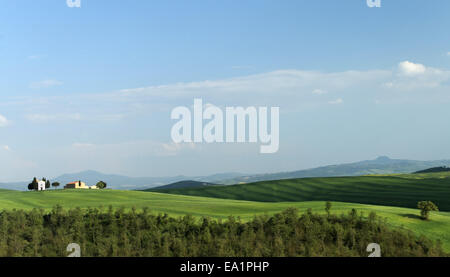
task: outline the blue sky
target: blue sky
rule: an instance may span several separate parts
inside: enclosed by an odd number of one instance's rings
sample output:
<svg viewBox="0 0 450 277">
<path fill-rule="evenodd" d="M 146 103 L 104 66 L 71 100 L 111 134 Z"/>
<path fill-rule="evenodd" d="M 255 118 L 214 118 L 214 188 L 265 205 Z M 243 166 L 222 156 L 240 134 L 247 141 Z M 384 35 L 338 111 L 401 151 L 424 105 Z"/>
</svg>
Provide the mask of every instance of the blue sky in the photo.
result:
<svg viewBox="0 0 450 277">
<path fill-rule="evenodd" d="M 200 175 L 231 171 L 250 173 L 292 170 L 329 164 L 374 158 L 379 155 L 416 159 L 450 159 L 448 120 L 450 68 L 449 1 L 382 0 L 382 8 L 368 8 L 365 0 L 277 1 L 157 1 L 81 0 L 82 8 L 68 8 L 64 0 L 18 1 L 0 0 L 0 181 L 22 180 L 37 176 L 49 176 L 89 169 L 135 176 Z M 280 152 L 270 155 L 259 155 L 257 144 L 173 145 L 169 131 L 174 123 L 170 118 L 170 110 L 179 105 L 192 105 L 194 97 L 218 106 L 280 106 L 281 114 Z"/>
</svg>

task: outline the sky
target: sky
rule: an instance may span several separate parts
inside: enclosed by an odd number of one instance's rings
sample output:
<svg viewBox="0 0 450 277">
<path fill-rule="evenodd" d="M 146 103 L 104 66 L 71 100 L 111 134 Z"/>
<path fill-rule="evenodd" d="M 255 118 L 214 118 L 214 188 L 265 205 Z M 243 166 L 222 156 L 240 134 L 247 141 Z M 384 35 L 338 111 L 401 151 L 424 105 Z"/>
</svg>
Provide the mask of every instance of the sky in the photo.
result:
<svg viewBox="0 0 450 277">
<path fill-rule="evenodd" d="M 450 2 L 446 0 L 425 1 L 415 0 L 381 0 L 382 8 L 369 8 L 364 0 L 286 0 L 276 1 L 254 0 L 239 1 L 181 0 L 161 1 L 81 0 L 81 8 L 69 8 L 64 0 L 0 0 L 0 182 L 28 180 L 35 176 L 55 177 L 61 174 L 89 170 L 132 176 L 206 175 L 223 172 L 264 173 L 303 169 L 324 165 L 370 159 L 385 155 L 395 158 L 426 160 L 450 159 L 450 129 L 448 125 L 450 114 Z M 280 107 L 280 149 L 274 154 L 260 154 L 258 143 L 173 143 L 170 130 L 175 122 L 169 115 L 176 106 L 192 107 L 195 99 L 223 108 L 230 106 Z"/>
</svg>

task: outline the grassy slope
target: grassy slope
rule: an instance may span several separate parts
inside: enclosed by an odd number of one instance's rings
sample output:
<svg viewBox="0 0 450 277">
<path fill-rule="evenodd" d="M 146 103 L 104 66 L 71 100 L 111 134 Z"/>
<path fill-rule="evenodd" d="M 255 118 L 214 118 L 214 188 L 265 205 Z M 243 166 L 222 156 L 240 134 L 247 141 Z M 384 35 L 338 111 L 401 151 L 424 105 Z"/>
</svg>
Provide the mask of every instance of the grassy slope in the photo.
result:
<svg viewBox="0 0 450 277">
<path fill-rule="evenodd" d="M 403 207 L 415 208 L 418 201 L 427 200 L 435 202 L 442 211 L 450 211 L 450 173 L 433 174 L 373 176 L 318 178 L 311 178 L 271 181 L 267 181 L 254 183 L 229 186 L 199 188 L 195 189 L 176 189 L 159 191 L 167 193 L 240 200 L 271 202 L 328 201 L 333 201 Z"/>
<path fill-rule="evenodd" d="M 287 202 L 269 203 L 219 199 L 132 191 L 107 190 L 103 191 L 60 191 L 32 192 L 0 191 L 0 209 L 22 209 L 43 208 L 47 210 L 58 204 L 66 208 L 81 207 L 90 207 L 109 206 L 129 208 L 133 206 L 137 208 L 149 207 L 153 213 L 167 213 L 172 216 L 178 216 L 189 214 L 199 217 L 208 216 L 215 218 L 226 218 L 230 215 L 239 216 L 244 220 L 249 220 L 256 214 L 273 214 L 291 207 L 296 207 L 302 212 L 309 208 L 319 212 L 324 212 L 324 202 Z M 346 213 L 354 208 L 366 215 L 373 210 L 381 217 L 387 218 L 389 224 L 396 227 L 403 227 L 434 240 L 440 239 L 443 243 L 444 248 L 448 253 L 450 249 L 450 213 L 446 212 L 433 213 L 431 222 L 425 222 L 417 218 L 418 210 L 414 209 L 343 203 L 333 203 L 332 212 L 337 214 Z"/>
</svg>

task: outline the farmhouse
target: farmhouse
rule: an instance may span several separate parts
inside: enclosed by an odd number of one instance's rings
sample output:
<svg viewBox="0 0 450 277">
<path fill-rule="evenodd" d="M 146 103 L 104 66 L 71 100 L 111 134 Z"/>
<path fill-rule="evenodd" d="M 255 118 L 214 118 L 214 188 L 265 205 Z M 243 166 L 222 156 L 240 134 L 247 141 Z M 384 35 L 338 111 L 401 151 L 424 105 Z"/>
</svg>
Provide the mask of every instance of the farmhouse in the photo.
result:
<svg viewBox="0 0 450 277">
<path fill-rule="evenodd" d="M 98 189 L 95 185 L 90 187 L 85 184 L 84 182 L 80 181 L 77 181 L 69 183 L 64 186 L 64 189 Z"/>
<path fill-rule="evenodd" d="M 64 186 L 64 189 L 89 189 L 89 188 L 84 182 L 80 181 L 77 181 L 69 183 Z"/>
</svg>

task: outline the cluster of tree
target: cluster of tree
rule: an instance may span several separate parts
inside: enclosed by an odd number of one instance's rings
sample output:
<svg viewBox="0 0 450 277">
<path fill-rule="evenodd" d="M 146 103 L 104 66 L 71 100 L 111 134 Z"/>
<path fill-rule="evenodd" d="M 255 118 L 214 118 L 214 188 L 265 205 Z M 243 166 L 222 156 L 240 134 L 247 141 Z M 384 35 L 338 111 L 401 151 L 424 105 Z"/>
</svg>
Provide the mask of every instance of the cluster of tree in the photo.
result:
<svg viewBox="0 0 450 277">
<path fill-rule="evenodd" d="M 141 256 L 152 257 L 232 257 L 335 256 L 367 256 L 366 248 L 369 243 L 377 243 L 381 245 L 382 256 L 442 256 L 446 255 L 442 250 L 440 244 L 431 241 L 424 237 L 418 237 L 406 230 L 389 228 L 385 222 L 373 213 L 366 217 L 354 210 L 348 214 L 338 215 L 329 214 L 325 215 L 314 214 L 310 210 L 301 215 L 293 208 L 272 216 L 258 216 L 248 222 L 243 222 L 238 218 L 230 217 L 226 220 L 214 220 L 207 218 L 197 219 L 189 215 L 178 218 L 173 218 L 166 215 L 153 215 L 147 208 L 142 211 L 118 209 L 91 209 L 83 210 L 79 208 L 66 210 L 57 205 L 50 213 L 39 210 L 26 211 L 18 210 L 0 212 L 0 256 L 67 256 L 67 244 L 76 243 L 81 246 L 81 256 L 108 257 L 126 256 L 137 257 Z M 331 204 L 326 210 L 331 210 Z"/>
<path fill-rule="evenodd" d="M 52 186 L 52 187 L 56 188 L 61 185 L 59 184 L 61 183 L 57 182 L 50 183 L 50 180 L 45 179 L 47 178 L 42 178 L 42 182 L 43 180 L 45 183 L 45 188 L 48 189 Z M 38 181 L 36 177 L 34 177 L 31 183 L 28 184 L 28 190 L 38 190 Z"/>
<path fill-rule="evenodd" d="M 107 183 L 103 181 L 99 181 L 98 183 L 97 181 L 96 187 L 100 189 L 105 189 L 107 187 Z"/>
<path fill-rule="evenodd" d="M 59 182 L 55 182 L 51 183 L 50 180 L 45 179 L 47 178 L 42 178 L 42 180 L 43 182 L 44 180 L 46 189 L 49 189 L 51 186 L 56 189 L 57 188 L 61 185 L 60 184 Z M 28 190 L 38 190 L 38 181 L 36 177 L 34 177 L 32 182 L 28 184 Z M 100 189 L 104 189 L 107 187 L 107 183 L 103 181 L 99 181 L 96 185 L 96 187 Z M 80 181 L 79 181 L 80 183 L 82 182 Z"/>
<path fill-rule="evenodd" d="M 429 213 L 432 211 L 439 211 L 438 207 L 433 202 L 429 201 L 421 201 L 419 202 L 418 203 L 418 207 L 421 211 L 421 216 L 423 220 L 429 220 Z"/>
</svg>

